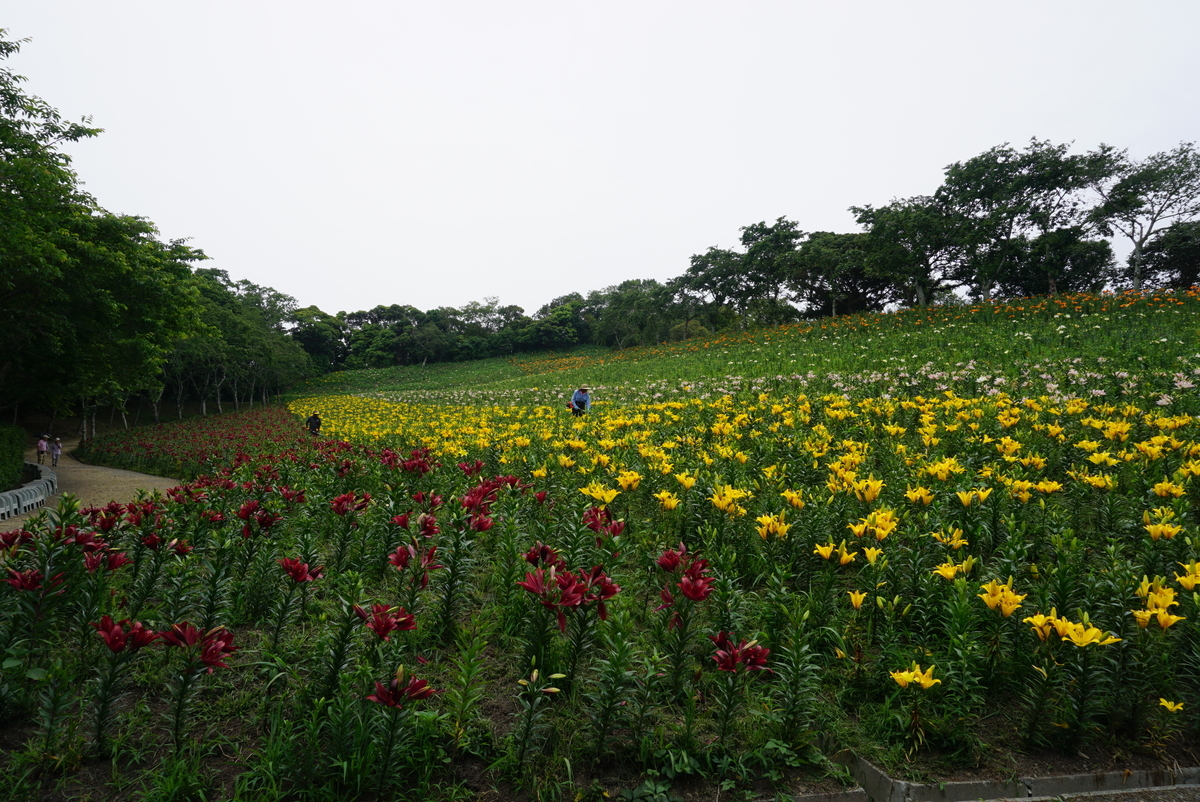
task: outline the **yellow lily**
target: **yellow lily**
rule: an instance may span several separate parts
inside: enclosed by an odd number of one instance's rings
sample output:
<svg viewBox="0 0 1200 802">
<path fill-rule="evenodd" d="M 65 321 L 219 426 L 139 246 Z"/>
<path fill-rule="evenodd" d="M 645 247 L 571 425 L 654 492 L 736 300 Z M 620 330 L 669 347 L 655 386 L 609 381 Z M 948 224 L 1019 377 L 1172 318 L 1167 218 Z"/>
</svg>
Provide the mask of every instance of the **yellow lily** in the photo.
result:
<svg viewBox="0 0 1200 802">
<path fill-rule="evenodd" d="M 933 574 L 941 576 L 948 581 L 953 580 L 959 570 L 959 566 L 951 562 L 947 562 L 940 565 L 932 571 Z"/>
<path fill-rule="evenodd" d="M 668 511 L 676 508 L 680 504 L 680 499 L 667 490 L 663 490 L 653 496 L 659 500 L 661 508 Z"/>
<path fill-rule="evenodd" d="M 904 495 L 912 503 L 927 506 L 933 501 L 933 496 L 929 489 L 923 486 L 909 487 Z"/>
<path fill-rule="evenodd" d="M 798 510 L 803 509 L 805 505 L 802 495 L 802 491 L 797 491 L 788 489 L 783 491 L 780 495 L 794 508 Z"/>
</svg>

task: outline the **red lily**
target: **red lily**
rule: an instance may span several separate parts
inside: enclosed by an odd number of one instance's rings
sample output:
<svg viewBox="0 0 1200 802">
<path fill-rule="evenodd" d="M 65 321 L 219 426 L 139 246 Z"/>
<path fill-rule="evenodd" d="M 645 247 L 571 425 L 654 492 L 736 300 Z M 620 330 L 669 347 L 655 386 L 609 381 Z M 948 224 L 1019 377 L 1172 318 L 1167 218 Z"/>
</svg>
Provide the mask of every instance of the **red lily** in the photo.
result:
<svg viewBox="0 0 1200 802">
<path fill-rule="evenodd" d="M 359 500 L 355 493 L 350 492 L 335 497 L 330 503 L 334 513 L 342 517 L 352 512 L 360 512 L 367 508 L 370 501 L 370 493 L 363 493 L 362 498 Z"/>
<path fill-rule="evenodd" d="M 693 601 L 702 601 L 708 598 L 712 592 L 712 578 L 703 576 L 695 577 L 686 573 L 678 584 L 681 593 L 687 598 Z"/>
<path fill-rule="evenodd" d="M 426 539 L 431 539 L 440 532 L 435 516 L 425 513 L 421 513 L 418 517 L 418 522 L 419 534 Z"/>
<path fill-rule="evenodd" d="M 416 629 L 415 617 L 407 613 L 403 607 L 393 608 L 383 604 L 374 604 L 370 612 L 355 604 L 353 610 L 379 638 L 386 641 L 390 641 L 390 633 L 397 630 L 404 631 Z"/>
<path fill-rule="evenodd" d="M 738 671 L 740 665 L 746 671 L 768 670 L 766 666 L 770 650 L 766 647 L 758 646 L 756 641 L 747 642 L 744 638 L 735 647 L 731 638 L 725 631 L 709 637 L 717 647 L 717 652 L 712 656 L 719 670 L 730 672 Z"/>
<path fill-rule="evenodd" d="M 206 636 L 201 650 L 200 661 L 208 667 L 207 672 L 211 674 L 215 668 L 228 666 L 221 660 L 241 648 L 232 645 L 234 635 L 232 631 L 222 628 L 209 632 Z"/>
<path fill-rule="evenodd" d="M 404 668 L 401 666 L 386 687 L 380 682 L 375 683 L 376 693 L 365 697 L 367 700 L 395 708 L 403 708 L 407 702 L 425 699 L 439 692 L 429 686 L 427 682 L 414 676 L 408 678 L 406 683 Z"/>
<path fill-rule="evenodd" d="M 285 485 L 278 488 L 278 492 L 287 502 L 297 504 L 306 502 L 305 490 L 299 489 L 294 490 Z"/>
<path fill-rule="evenodd" d="M 539 541 L 536 545 L 529 550 L 524 556 L 525 561 L 530 564 L 535 566 L 541 563 L 547 565 L 554 565 L 565 569 L 565 563 L 559 555 L 559 551 Z"/>
<path fill-rule="evenodd" d="M 7 549 L 20 545 L 24 545 L 30 543 L 33 539 L 33 534 L 23 529 L 18 529 L 0 533 L 0 547 Z"/>
<path fill-rule="evenodd" d="M 484 463 L 480 460 L 477 459 L 472 463 L 461 462 L 457 464 L 466 476 L 470 477 L 481 473 L 484 467 Z"/>
<path fill-rule="evenodd" d="M 20 572 L 10 568 L 7 572 L 11 575 L 5 581 L 16 589 L 32 591 L 42 590 L 43 573 L 36 569 L 30 569 Z M 50 579 L 50 587 L 56 587 L 61 584 L 63 574 L 59 573 Z"/>
<path fill-rule="evenodd" d="M 236 516 L 244 521 L 248 521 L 254 513 L 260 509 L 261 505 L 258 500 L 249 500 L 241 505 Z"/>
<path fill-rule="evenodd" d="M 310 570 L 308 563 L 301 563 L 298 558 L 283 558 L 277 561 L 281 566 L 286 574 L 297 584 L 301 583 L 314 581 L 323 577 L 323 566 Z"/>
<path fill-rule="evenodd" d="M 656 560 L 656 564 L 663 570 L 672 573 L 678 569 L 681 564 L 686 564 L 689 559 L 686 554 L 686 546 L 680 542 L 680 547 L 678 551 L 672 549 L 668 549 Z"/>
<path fill-rule="evenodd" d="M 161 636 L 160 634 L 148 629 L 140 622 L 134 622 L 126 633 L 124 626 L 130 623 L 128 618 L 115 623 L 110 616 L 104 615 L 100 622 L 91 624 L 103 638 L 108 648 L 114 653 L 120 653 L 128 647 L 131 651 L 140 649 L 148 645 Z"/>
<path fill-rule="evenodd" d="M 411 544 L 398 546 L 394 552 L 388 556 L 389 563 L 396 567 L 400 572 L 407 568 L 412 558 L 416 556 L 416 550 Z"/>
<path fill-rule="evenodd" d="M 187 648 L 201 643 L 204 638 L 204 633 L 189 622 L 185 621 L 172 625 L 170 629 L 162 632 L 160 636 L 166 646 L 170 647 Z"/>
<path fill-rule="evenodd" d="M 215 510 L 205 510 L 200 513 L 200 518 L 215 526 L 224 522 L 225 518 L 224 514 Z"/>
</svg>

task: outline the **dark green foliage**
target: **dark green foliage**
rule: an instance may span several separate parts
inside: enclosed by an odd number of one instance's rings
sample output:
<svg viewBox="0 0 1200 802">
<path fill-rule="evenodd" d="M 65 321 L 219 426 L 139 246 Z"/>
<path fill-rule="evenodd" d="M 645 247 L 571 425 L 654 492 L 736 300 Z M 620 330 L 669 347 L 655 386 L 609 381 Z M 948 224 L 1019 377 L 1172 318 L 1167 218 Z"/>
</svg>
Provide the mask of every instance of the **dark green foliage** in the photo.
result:
<svg viewBox="0 0 1200 802">
<path fill-rule="evenodd" d="M 26 435 L 23 429 L 12 426 L 0 426 L 0 492 L 7 490 L 19 483 L 22 479 L 24 467 L 24 454 Z"/>
</svg>

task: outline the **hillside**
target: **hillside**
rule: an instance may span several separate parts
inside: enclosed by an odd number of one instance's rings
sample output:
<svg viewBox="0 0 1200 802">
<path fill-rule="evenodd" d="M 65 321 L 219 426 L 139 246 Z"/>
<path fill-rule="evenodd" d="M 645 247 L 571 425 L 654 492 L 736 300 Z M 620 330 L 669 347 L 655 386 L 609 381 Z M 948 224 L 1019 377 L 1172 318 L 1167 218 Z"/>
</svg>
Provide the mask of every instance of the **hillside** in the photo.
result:
<svg viewBox="0 0 1200 802">
<path fill-rule="evenodd" d="M 604 795 L 804 793 L 844 776 L 820 753 L 818 733 L 908 777 L 1009 776 L 1029 763 L 1083 770 L 1192 764 L 1200 694 L 1200 565 L 1196 535 L 1200 505 L 1200 296 L 1186 293 L 1062 297 L 841 318 L 644 348 L 333 374 L 295 393 L 287 405 L 111 435 L 94 443 L 88 458 L 127 467 L 173 469 L 199 478 L 160 497 L 100 510 L 60 509 L 39 528 L 4 535 L 10 580 L 1 586 L 4 710 L 21 727 L 7 731 L 1 787 L 17 800 L 108 784 L 92 798 L 124 799 L 138 783 L 165 798 L 325 799 L 385 797 L 599 799 Z M 594 387 L 592 413 L 576 419 L 565 408 L 570 389 Z M 320 438 L 304 433 L 301 421 L 315 410 L 324 419 Z"/>
</svg>

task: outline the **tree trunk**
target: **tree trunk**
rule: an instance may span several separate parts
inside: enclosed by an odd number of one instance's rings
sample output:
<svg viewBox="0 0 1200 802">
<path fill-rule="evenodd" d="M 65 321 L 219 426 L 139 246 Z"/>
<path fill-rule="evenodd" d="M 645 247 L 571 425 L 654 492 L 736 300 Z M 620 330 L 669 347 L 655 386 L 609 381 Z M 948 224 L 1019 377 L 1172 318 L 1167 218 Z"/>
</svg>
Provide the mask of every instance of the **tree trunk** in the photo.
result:
<svg viewBox="0 0 1200 802">
<path fill-rule="evenodd" d="M 924 307 L 927 305 L 927 301 L 923 286 L 919 280 L 914 280 L 914 287 L 916 302 L 918 307 Z"/>
<path fill-rule="evenodd" d="M 1134 242 L 1134 247 L 1129 259 L 1132 282 L 1132 288 L 1134 292 L 1140 292 L 1141 288 L 1142 258 L 1142 252 L 1143 240 L 1138 240 Z"/>
<path fill-rule="evenodd" d="M 160 415 L 159 404 L 165 391 L 165 383 L 160 388 L 157 394 L 153 397 L 151 402 L 153 414 L 153 418 L 156 425 L 161 424 Z"/>
</svg>

